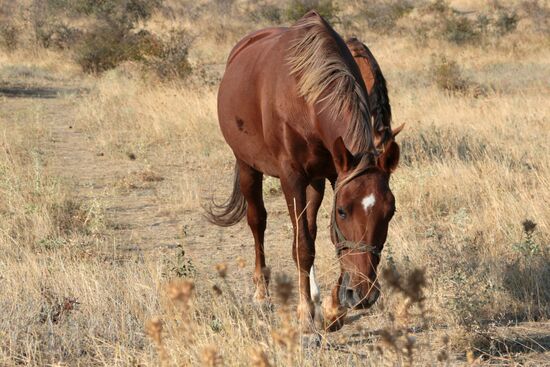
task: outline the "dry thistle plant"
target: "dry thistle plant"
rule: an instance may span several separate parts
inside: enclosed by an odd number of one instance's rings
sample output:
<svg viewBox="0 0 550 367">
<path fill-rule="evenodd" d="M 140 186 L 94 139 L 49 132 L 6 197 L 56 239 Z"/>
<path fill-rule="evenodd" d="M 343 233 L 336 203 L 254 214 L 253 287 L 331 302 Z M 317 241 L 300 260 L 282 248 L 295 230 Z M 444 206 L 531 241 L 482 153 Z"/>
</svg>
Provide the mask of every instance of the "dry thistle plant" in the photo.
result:
<svg viewBox="0 0 550 367">
<path fill-rule="evenodd" d="M 411 334 L 408 324 L 410 323 L 411 316 L 410 311 L 413 306 L 416 306 L 420 312 L 419 316 L 424 326 L 427 322 L 426 311 L 424 305 L 425 298 L 424 293 L 424 289 L 427 285 L 424 270 L 418 269 L 413 270 L 407 278 L 403 279 L 397 271 L 391 267 L 382 272 L 383 279 L 387 282 L 389 288 L 402 295 L 404 299 L 398 310 L 399 322 L 396 322 L 396 317 L 391 311 L 388 315 L 391 323 L 389 327 L 385 328 L 380 331 L 380 343 L 386 348 L 377 347 L 376 350 L 384 357 L 388 357 L 399 365 L 412 366 L 414 362 L 414 352 L 418 347 L 415 336 Z M 445 361 L 449 358 L 446 351 L 438 356 L 439 361 Z M 383 351 L 390 351 L 389 355 Z"/>
<path fill-rule="evenodd" d="M 444 345 L 444 349 L 439 352 L 437 356 L 437 361 L 441 363 L 445 362 L 448 366 L 450 362 L 449 357 L 449 347 L 450 349 L 449 342 L 449 338 L 446 334 L 444 337 L 443 335 L 442 341 Z"/>
<path fill-rule="evenodd" d="M 175 314 L 172 320 L 172 326 L 175 327 L 173 337 L 177 338 L 187 345 L 193 345 L 195 342 L 196 330 L 196 326 L 192 318 L 192 310 L 193 304 L 192 300 L 195 288 L 195 284 L 192 280 L 184 279 L 174 279 L 166 286 L 166 294 L 172 302 L 173 306 L 171 309 Z M 174 323 L 174 321 L 178 321 L 182 321 Z"/>
<path fill-rule="evenodd" d="M 278 274 L 275 279 L 275 292 L 281 303 L 281 306 L 278 312 L 281 319 L 281 324 L 279 328 L 272 331 L 271 335 L 274 342 L 285 349 L 287 353 L 288 363 L 291 366 L 293 356 L 297 351 L 299 345 L 298 340 L 298 329 L 291 322 L 292 318 L 289 303 L 293 289 L 293 284 L 291 279 L 285 274 Z"/>
<path fill-rule="evenodd" d="M 292 294 L 293 288 L 293 284 L 290 278 L 285 274 L 280 274 L 275 277 L 276 287 L 276 294 L 284 307 L 288 306 L 290 298 Z"/>
<path fill-rule="evenodd" d="M 182 279 L 175 279 L 168 284 L 166 289 L 168 297 L 176 304 L 181 307 L 181 309 L 185 314 L 191 305 L 191 299 L 195 286 L 194 282 L 192 280 Z"/>
<path fill-rule="evenodd" d="M 213 345 L 205 347 L 202 351 L 201 356 L 202 365 L 208 367 L 220 367 L 224 365 L 223 359 L 221 355 L 218 353 L 218 349 L 214 346 Z"/>
<path fill-rule="evenodd" d="M 260 347 L 256 347 L 251 350 L 251 366 L 254 367 L 271 367 L 271 363 L 270 363 L 267 355 L 264 350 Z"/>
<path fill-rule="evenodd" d="M 215 268 L 220 278 L 225 279 L 227 275 L 227 264 L 223 263 L 218 263 L 220 264 L 216 264 Z"/>
<path fill-rule="evenodd" d="M 241 302 L 234 292 L 232 287 L 229 283 L 227 279 L 227 275 L 228 267 L 226 263 L 219 263 L 215 265 L 215 269 L 218 275 L 222 280 L 225 286 L 226 294 L 229 294 L 229 299 L 240 314 L 244 314 L 244 310 Z M 212 290 L 218 295 L 222 295 L 222 290 L 218 285 L 214 285 Z"/>
<path fill-rule="evenodd" d="M 382 272 L 382 276 L 388 284 L 389 288 L 396 291 L 404 297 L 404 299 L 399 308 L 397 315 L 400 321 L 407 323 L 410 318 L 410 311 L 412 306 L 416 305 L 420 312 L 420 319 L 425 327 L 427 319 L 424 303 L 425 299 L 423 290 L 427 285 L 424 269 L 414 269 L 404 281 L 399 273 L 394 268 L 387 268 Z"/>
<path fill-rule="evenodd" d="M 157 352 L 159 360 L 159 364 L 162 366 L 166 366 L 168 363 L 168 355 L 163 343 L 162 333 L 163 329 L 163 324 L 162 320 L 158 317 L 154 317 L 145 324 L 145 330 L 147 334 L 153 341 L 155 345 Z"/>
<path fill-rule="evenodd" d="M 221 296 L 223 293 L 220 287 L 216 284 L 215 283 L 212 287 L 213 292 L 218 296 Z"/>
</svg>

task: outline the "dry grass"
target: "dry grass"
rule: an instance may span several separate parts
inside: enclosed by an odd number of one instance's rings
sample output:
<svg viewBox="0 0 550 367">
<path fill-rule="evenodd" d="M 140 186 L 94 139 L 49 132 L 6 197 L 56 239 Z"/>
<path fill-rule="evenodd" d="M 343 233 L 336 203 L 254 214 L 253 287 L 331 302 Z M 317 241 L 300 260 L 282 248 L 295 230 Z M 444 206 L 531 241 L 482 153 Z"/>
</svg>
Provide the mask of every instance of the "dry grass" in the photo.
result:
<svg viewBox="0 0 550 367">
<path fill-rule="evenodd" d="M 156 250 L 135 256 L 118 250 L 119 239 L 109 231 L 108 199 L 84 198 L 49 166 L 57 158 L 51 150 L 51 111 L 41 110 L 41 101 L 20 109 L 14 100 L 0 99 L 0 108 L 11 113 L 0 115 L 0 279 L 2 314 L 0 318 L 0 364 L 125 366 L 130 365 L 252 365 L 256 366 L 317 365 L 431 365 L 460 364 L 496 354 L 504 363 L 547 364 L 547 354 L 505 351 L 511 340 L 495 342 L 494 329 L 522 321 L 543 322 L 550 316 L 550 205 L 550 132 L 549 61 L 548 40 L 519 20 L 518 30 L 491 44 L 458 46 L 431 37 L 420 47 L 414 38 L 370 33 L 365 19 L 351 16 L 356 9 L 343 3 L 338 16 L 354 20 L 337 25 L 348 36 L 352 32 L 367 42 L 387 76 L 396 125 L 406 121 L 406 129 L 398 138 L 403 150 L 401 165 L 391 181 L 399 210 L 392 222 L 381 269 L 386 269 L 381 300 L 374 308 L 333 334 L 323 334 L 322 349 L 302 349 L 294 327 L 294 293 L 288 301 L 277 300 L 275 312 L 254 307 L 249 299 L 252 292 L 251 265 L 235 259 L 237 244 L 252 241 L 245 224 L 221 232 L 197 220 L 201 201 L 206 195 L 226 196 L 234 160 L 217 127 L 215 84 L 231 46 L 242 34 L 270 23 L 250 24 L 252 5 L 247 2 L 217 1 L 204 9 L 225 9 L 215 23 L 197 3 L 167 3 L 167 10 L 154 16 L 146 27 L 164 33 L 176 26 L 197 32 L 189 57 L 196 74 L 184 82 L 161 82 L 131 62 L 93 78 L 83 78 L 67 53 L 24 47 L 0 56 L 0 78 L 5 85 L 87 85 L 91 92 L 81 97 L 62 97 L 78 106 L 69 118 L 75 130 L 86 135 L 93 150 L 103 152 L 107 160 L 135 160 L 141 168 L 122 174 L 110 182 L 120 195 L 151 190 L 156 195 L 158 208 L 185 220 L 183 245 L 175 251 Z M 274 276 L 286 272 L 294 285 L 290 251 L 289 223 L 278 184 L 270 178 L 265 186 L 270 222 L 267 237 L 267 258 Z M 441 91 L 430 72 L 434 49 L 456 64 L 462 78 L 483 87 L 484 93 Z M 320 212 L 317 265 L 324 294 L 337 278 L 338 266 L 326 232 L 331 192 Z M 477 1 L 456 1 L 451 4 L 461 10 L 486 8 Z M 216 276 L 215 265 L 220 260 L 226 264 L 225 277 Z M 548 333 L 530 343 L 548 348 Z M 253 261 L 250 245 L 238 253 Z M 285 293 L 285 278 L 281 278 L 277 289 Z M 526 218 L 536 223 L 536 227 L 521 224 Z"/>
</svg>

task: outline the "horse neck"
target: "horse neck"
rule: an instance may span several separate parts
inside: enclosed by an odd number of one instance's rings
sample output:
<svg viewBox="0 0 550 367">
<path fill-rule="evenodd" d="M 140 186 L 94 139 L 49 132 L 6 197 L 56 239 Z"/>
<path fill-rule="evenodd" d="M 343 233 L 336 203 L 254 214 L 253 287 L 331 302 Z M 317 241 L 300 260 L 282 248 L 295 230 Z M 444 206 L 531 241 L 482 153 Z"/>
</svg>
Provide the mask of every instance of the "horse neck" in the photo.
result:
<svg viewBox="0 0 550 367">
<path fill-rule="evenodd" d="M 337 138 L 343 137 L 345 145 L 352 154 L 355 155 L 365 152 L 355 148 L 357 144 L 353 141 L 346 140 L 347 133 L 351 122 L 349 114 L 344 112 L 342 118 L 337 121 L 332 118 L 323 108 L 322 103 L 315 107 L 318 132 L 320 137 L 324 144 L 325 148 L 333 154 L 333 146 Z M 369 123 L 368 129 L 371 128 Z"/>
</svg>

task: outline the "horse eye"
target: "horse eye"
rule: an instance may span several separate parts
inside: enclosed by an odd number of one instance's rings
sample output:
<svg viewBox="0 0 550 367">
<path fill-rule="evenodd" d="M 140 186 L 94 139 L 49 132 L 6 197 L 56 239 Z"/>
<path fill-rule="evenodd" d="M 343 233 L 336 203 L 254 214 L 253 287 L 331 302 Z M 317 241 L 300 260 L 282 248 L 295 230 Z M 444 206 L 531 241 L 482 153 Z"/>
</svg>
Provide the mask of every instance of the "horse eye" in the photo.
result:
<svg viewBox="0 0 550 367">
<path fill-rule="evenodd" d="M 345 219 L 347 215 L 344 209 L 340 207 L 337 210 L 339 216 L 343 219 Z"/>
</svg>

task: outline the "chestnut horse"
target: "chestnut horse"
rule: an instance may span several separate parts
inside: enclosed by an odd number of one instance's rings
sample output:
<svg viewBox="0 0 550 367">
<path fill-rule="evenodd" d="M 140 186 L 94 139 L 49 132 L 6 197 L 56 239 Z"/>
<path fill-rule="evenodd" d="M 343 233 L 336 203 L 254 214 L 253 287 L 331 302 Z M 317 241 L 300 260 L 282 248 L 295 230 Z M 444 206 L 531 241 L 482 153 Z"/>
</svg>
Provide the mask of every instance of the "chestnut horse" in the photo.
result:
<svg viewBox="0 0 550 367">
<path fill-rule="evenodd" d="M 317 228 L 316 217 L 323 198 L 326 178 L 335 188 L 331 227 L 331 235 L 341 266 L 341 274 L 328 300 L 322 304 L 328 328 L 335 329 L 343 325 L 343 316 L 348 308 L 372 306 L 379 294 L 376 278 L 376 269 L 395 207 L 395 201 L 389 186 L 390 173 L 397 167 L 400 147 L 390 138 L 381 154 L 375 149 L 366 88 L 357 65 L 345 43 L 324 19 L 315 12 L 310 12 L 291 27 L 264 29 L 248 35 L 237 44 L 230 53 L 218 94 L 218 115 L 221 130 L 236 159 L 233 193 L 225 203 L 207 209 L 207 218 L 216 225 L 229 226 L 237 223 L 246 215 L 254 238 L 256 258 L 254 277 L 256 288 L 255 299 L 262 302 L 268 295 L 268 278 L 264 253 L 264 235 L 267 217 L 262 195 L 262 174 L 279 177 L 294 229 L 292 254 L 298 269 L 299 285 L 298 317 L 304 331 L 311 330 L 314 313 L 313 299 L 318 296 L 313 274 Z"/>
</svg>

